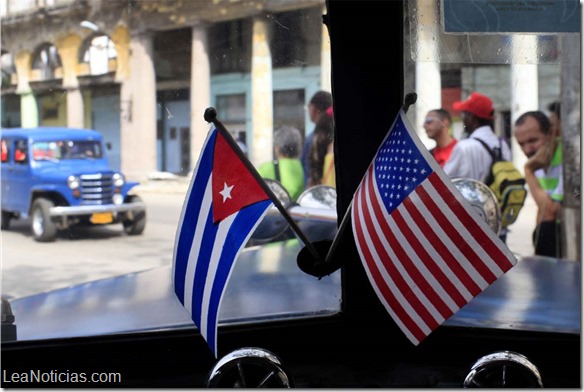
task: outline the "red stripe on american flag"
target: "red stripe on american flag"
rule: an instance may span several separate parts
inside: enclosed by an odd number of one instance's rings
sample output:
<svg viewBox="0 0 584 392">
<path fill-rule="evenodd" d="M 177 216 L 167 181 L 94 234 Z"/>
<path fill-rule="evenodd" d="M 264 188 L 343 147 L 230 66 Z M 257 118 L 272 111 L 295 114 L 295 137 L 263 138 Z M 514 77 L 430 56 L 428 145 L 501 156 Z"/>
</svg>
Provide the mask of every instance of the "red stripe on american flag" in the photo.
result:
<svg viewBox="0 0 584 392">
<path fill-rule="evenodd" d="M 483 248 L 486 252 L 499 267 L 504 272 L 508 271 L 514 264 L 509 259 L 505 253 L 488 236 L 478 224 L 458 202 L 455 198 L 450 198 L 448 199 L 443 199 L 446 204 L 448 204 L 453 213 L 473 235 L 475 239 Z M 437 175 L 434 175 L 430 180 L 434 187 L 441 196 L 449 192 L 445 184 L 442 183 Z"/>
<path fill-rule="evenodd" d="M 403 329 L 404 327 L 417 340 L 416 344 L 427 336 L 405 310 L 399 301 L 391 291 L 376 265 L 365 239 L 366 233 L 361 225 L 359 214 L 367 215 L 367 210 L 362 210 L 361 205 L 363 197 L 363 186 L 361 186 L 355 197 L 353 204 L 352 221 L 355 228 L 354 232 L 357 239 L 357 243 L 359 250 L 366 261 L 366 265 L 375 286 L 380 294 L 399 320 L 398 326 Z"/>
<path fill-rule="evenodd" d="M 406 237 L 410 245 L 419 258 L 440 285 L 452 299 L 459 308 L 467 303 L 466 299 L 462 295 L 456 287 L 438 266 L 431 255 L 426 250 L 418 237 L 410 228 L 413 222 L 407 223 L 398 208 L 390 215 L 402 230 L 402 234 Z M 409 197 L 403 200 L 402 205 L 413 218 L 418 212 L 417 207 Z M 448 313 L 442 313 L 443 317 L 448 319 L 452 314 L 452 310 L 448 307 L 444 310 Z M 435 232 L 430 227 L 430 232 L 424 232 L 424 237 L 428 235 Z M 439 244 L 441 239 L 437 238 L 437 240 Z M 414 218 L 414 224 L 418 223 Z M 437 244 L 432 243 L 432 246 L 438 245 Z"/>
<path fill-rule="evenodd" d="M 380 257 L 385 269 L 396 285 L 398 289 L 409 303 L 423 320 L 429 328 L 433 330 L 438 327 L 443 320 L 436 320 L 421 301 L 417 294 L 405 280 L 401 272 L 396 268 L 395 264 L 402 264 L 404 268 L 431 304 L 435 307 L 441 305 L 441 309 L 437 309 L 441 316 L 445 319 L 452 314 L 442 300 L 435 301 L 437 294 L 422 275 L 409 256 L 396 239 L 385 219 L 379 205 L 381 202 L 377 197 L 373 183 L 373 172 L 370 172 L 366 179 L 366 183 L 372 210 L 366 203 L 363 207 L 363 214 L 369 235 L 377 253 Z M 395 261 L 385 248 L 378 237 L 384 237 L 395 254 L 397 261 Z M 380 227 L 381 232 L 378 232 L 370 218 L 373 214 Z M 364 191 L 364 200 L 367 194 Z M 443 313 L 448 314 L 445 317 Z"/>
<path fill-rule="evenodd" d="M 489 283 L 493 282 L 497 278 L 480 259 L 480 258 L 473 249 L 469 245 L 465 239 L 452 224 L 450 220 L 438 207 L 430 195 L 422 187 L 418 187 L 419 190 L 418 195 L 429 208 L 431 207 L 435 212 L 434 219 L 443 227 L 446 232 L 450 233 L 451 238 L 453 243 L 456 244 L 458 249 L 484 279 Z M 428 178 L 432 184 L 436 188 L 435 182 L 440 182 L 438 181 L 433 181 L 430 177 L 434 176 L 439 180 L 438 176 L 434 173 Z M 480 262 L 476 262 L 477 259 Z"/>
<path fill-rule="evenodd" d="M 403 280 L 402 273 L 396 268 L 394 264 L 402 264 L 407 273 L 419 288 L 427 299 L 436 309 L 445 320 L 452 315 L 452 311 L 443 301 L 426 279 L 420 272 L 409 255 L 403 248 L 389 226 L 385 218 L 380 205 L 382 201 L 378 199 L 375 189 L 373 174 L 367 177 L 367 184 L 373 210 L 371 214 L 366 215 L 366 218 L 375 217 L 379 225 L 382 232 L 377 234 L 381 234 L 388 242 L 391 249 L 395 253 L 397 260 L 393 260 L 392 258 L 383 247 L 379 240 L 375 242 L 376 251 L 384 256 L 382 258 L 384 265 L 394 280 L 400 282 L 400 290 L 424 320 L 431 329 L 435 329 L 443 320 L 435 320 L 434 318 L 420 301 L 416 293 L 411 290 L 407 283 Z M 399 225 L 401 230 L 405 235 L 403 226 Z M 397 210 L 393 210 L 392 217 L 396 214 Z M 404 226 L 407 226 L 404 221 Z"/>
<path fill-rule="evenodd" d="M 459 262 L 436 233 L 436 229 L 431 227 L 426 219 L 414 204 L 410 198 L 404 200 L 404 206 L 408 211 L 412 218 L 426 238 L 448 267 L 457 277 L 473 297 L 480 293 L 481 289 L 462 267 Z M 436 275 L 440 275 L 440 281 L 445 286 L 449 286 L 448 290 L 450 293 L 454 285 L 446 275 L 437 267 Z M 467 303 L 466 298 L 457 295 L 455 299 L 457 304 L 461 306 Z"/>
</svg>

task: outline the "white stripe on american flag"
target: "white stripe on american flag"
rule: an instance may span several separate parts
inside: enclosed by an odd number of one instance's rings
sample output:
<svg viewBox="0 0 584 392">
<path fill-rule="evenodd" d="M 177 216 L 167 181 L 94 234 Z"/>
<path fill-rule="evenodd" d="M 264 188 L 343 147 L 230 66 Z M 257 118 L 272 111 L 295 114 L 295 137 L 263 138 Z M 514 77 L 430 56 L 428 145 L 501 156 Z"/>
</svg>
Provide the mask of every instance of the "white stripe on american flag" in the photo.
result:
<svg viewBox="0 0 584 392">
<path fill-rule="evenodd" d="M 195 271 L 198 260 L 205 223 L 212 205 L 212 173 L 207 182 L 204 195 L 196 224 L 196 230 L 193 237 L 186 270 L 184 295 L 185 297 L 183 300 L 184 306 L 192 317 L 192 304 L 193 286 L 195 278 Z"/>
<path fill-rule="evenodd" d="M 410 227 L 413 232 L 415 241 L 428 255 L 430 259 L 443 274 L 446 281 L 452 284 L 458 291 L 466 303 L 472 299 L 473 295 L 467 289 L 464 284 L 459 278 L 451 269 L 441 253 L 437 252 L 435 243 L 431 243 L 428 239 L 428 231 L 422 231 L 419 225 L 411 225 Z M 416 193 L 411 193 L 410 197 L 414 204 L 416 204 L 420 213 L 429 221 L 435 223 L 428 225 L 434 230 L 437 237 L 441 239 L 445 239 L 445 242 L 451 242 L 448 238 L 444 238 L 445 233 L 441 229 L 427 212 L 425 205 L 419 203 L 414 199 L 418 199 Z M 407 208 L 403 208 L 399 211 L 404 217 L 404 219 L 412 222 L 416 222 L 415 211 L 410 212 Z M 432 273 L 428 269 L 427 273 Z"/>
<path fill-rule="evenodd" d="M 367 267 L 371 269 L 371 275 L 373 278 L 372 285 L 379 287 L 379 292 L 387 302 L 409 332 L 408 335 L 414 335 L 416 341 L 420 341 L 431 332 L 434 328 L 438 326 L 437 322 L 422 305 L 418 297 L 410 295 L 411 301 L 406 301 L 403 296 L 410 293 L 410 289 L 404 282 L 402 276 L 396 273 L 391 274 L 391 281 L 392 285 L 388 287 L 387 282 L 389 278 L 383 275 L 378 266 L 381 262 L 377 253 L 377 248 L 372 245 L 372 238 L 377 238 L 369 229 L 366 224 L 367 219 L 375 215 L 375 211 L 367 210 L 365 205 L 363 205 L 367 187 L 363 186 L 359 194 L 360 202 L 357 208 L 359 215 L 359 219 L 356 230 L 366 263 Z M 387 237 L 391 240 L 393 238 L 391 235 Z M 394 266 L 389 263 L 390 268 Z"/>
<path fill-rule="evenodd" d="M 447 292 L 437 279 L 428 269 L 428 264 L 434 261 L 427 257 L 420 259 L 420 251 L 425 250 L 421 247 L 414 249 L 414 246 L 420 245 L 413 231 L 412 235 L 405 235 L 405 230 L 395 222 L 395 218 L 398 217 L 407 221 L 409 217 L 409 213 L 403 202 L 388 218 L 388 224 L 396 238 L 396 242 L 402 247 L 404 252 L 408 255 L 410 261 L 416 267 L 416 271 L 424 278 L 424 283 L 428 285 L 434 290 L 437 297 L 442 299 L 450 311 L 455 311 L 460 308 L 451 297 L 451 293 Z M 400 261 L 394 264 L 401 266 L 403 262 L 400 258 L 392 258 Z M 402 268 L 404 274 L 408 274 L 408 270 Z M 413 229 L 413 225 L 408 225 L 408 229 Z M 438 320 L 440 324 L 444 321 L 444 317 L 442 320 Z M 448 317 L 448 313 L 442 315 Z"/>
<path fill-rule="evenodd" d="M 429 285 L 425 281 L 411 261 L 410 257 L 404 250 L 402 246 L 396 238 L 396 232 L 389 227 L 387 220 L 387 214 L 384 213 L 385 208 L 380 205 L 379 193 L 375 189 L 371 172 L 365 181 L 371 195 L 376 196 L 373 200 L 371 214 L 377 218 L 383 230 L 379 234 L 387 238 L 391 247 L 393 258 L 386 254 L 384 258 L 386 267 L 394 280 L 399 283 L 400 289 L 417 313 L 424 321 L 430 330 L 434 330 L 451 312 Z M 412 290 L 412 285 L 405 282 L 407 276 L 411 276 L 416 285 L 424 292 L 424 297 L 417 296 Z M 432 308 L 428 309 L 421 301 L 427 298 L 431 300 Z M 405 277 L 397 269 L 401 264 L 409 273 Z M 439 314 L 436 314 L 436 309 Z"/>
<path fill-rule="evenodd" d="M 370 258 L 363 252 L 366 250 L 371 250 L 375 248 L 367 245 L 367 239 L 369 235 L 364 223 L 363 212 L 361 208 L 361 200 L 362 192 L 360 191 L 355 194 L 355 199 L 353 203 L 353 219 L 352 217 L 353 230 L 356 235 L 358 244 L 357 248 L 362 260 L 368 260 L 364 265 L 369 279 L 372 283 L 372 286 L 386 309 L 398 326 L 413 343 L 418 344 L 419 340 L 405 323 L 419 324 L 409 320 L 402 320 L 402 317 L 409 318 L 410 313 L 414 317 L 418 314 L 412 311 L 410 312 L 402 308 L 400 302 L 393 295 L 392 291 L 396 290 L 395 285 L 390 279 L 384 281 L 382 277 L 375 277 L 375 273 L 380 274 L 375 261 L 371 262 Z M 429 333 L 430 329 L 426 327 L 422 333 L 425 337 Z M 404 314 L 403 316 L 399 316 L 396 312 Z M 389 294 L 386 290 L 390 290 Z"/>
<path fill-rule="evenodd" d="M 412 193 L 410 196 L 413 202 L 417 204 L 419 207 L 420 212 L 428 224 L 434 231 L 444 246 L 451 253 L 452 259 L 451 263 L 447 263 L 445 267 L 451 272 L 446 273 L 449 276 L 453 275 L 458 280 L 464 282 L 464 288 L 469 290 L 468 291 L 472 298 L 464 297 L 468 300 L 472 299 L 473 295 L 471 289 L 467 285 L 467 279 L 461 278 L 461 272 L 452 271 L 453 266 L 452 263 L 456 263 L 456 266 L 460 266 L 468 276 L 477 286 L 481 290 L 473 290 L 477 293 L 488 286 L 488 284 L 478 272 L 468 263 L 461 263 L 459 262 L 465 258 L 448 234 L 444 232 L 443 228 L 436 220 L 434 216 L 430 213 L 425 204 L 421 202 L 417 193 Z M 447 262 L 442 258 L 448 256 L 443 253 L 439 254 L 440 260 Z M 436 247 L 435 241 L 431 246 Z M 424 241 L 428 238 L 424 237 Z"/>
<path fill-rule="evenodd" d="M 444 201 L 442 194 L 428 184 L 424 186 L 424 187 L 432 198 L 436 203 L 441 211 L 447 212 L 449 221 L 463 237 L 466 245 L 467 245 L 473 250 L 474 254 L 468 256 L 463 259 L 465 263 L 477 256 L 488 269 L 497 277 L 501 276 L 504 272 L 496 263 L 488 252 L 486 252 L 483 245 L 478 243 L 475 239 L 478 230 L 481 230 L 487 236 L 482 227 L 474 222 L 473 226 L 469 227 L 460 222 L 458 214 L 454 213 L 447 205 Z"/>
<path fill-rule="evenodd" d="M 410 275 L 403 264 L 404 260 L 396 254 L 396 247 L 407 245 L 407 241 L 399 241 L 401 229 L 390 225 L 391 232 L 384 231 L 380 226 L 379 221 L 391 223 L 392 219 L 382 207 L 380 213 L 376 213 L 372 203 L 380 205 L 380 197 L 376 186 L 373 186 L 373 172 L 365 178 L 365 185 L 364 189 L 367 206 L 366 210 L 372 212 L 368 215 L 377 218 L 372 220 L 374 227 L 375 238 L 379 240 L 382 246 L 374 246 L 378 254 L 381 253 L 382 260 L 390 259 L 379 266 L 384 278 L 388 275 L 392 276 L 394 280 L 403 281 L 409 290 L 401 290 L 416 296 L 432 317 L 437 324 L 442 323 L 445 319 L 438 309 L 437 310 L 433 300 L 426 295 L 426 290 L 420 286 L 420 282 Z M 406 248 L 406 254 L 411 255 Z M 397 251 L 403 251 L 400 247 Z M 397 260 L 401 262 L 394 262 Z"/>
</svg>

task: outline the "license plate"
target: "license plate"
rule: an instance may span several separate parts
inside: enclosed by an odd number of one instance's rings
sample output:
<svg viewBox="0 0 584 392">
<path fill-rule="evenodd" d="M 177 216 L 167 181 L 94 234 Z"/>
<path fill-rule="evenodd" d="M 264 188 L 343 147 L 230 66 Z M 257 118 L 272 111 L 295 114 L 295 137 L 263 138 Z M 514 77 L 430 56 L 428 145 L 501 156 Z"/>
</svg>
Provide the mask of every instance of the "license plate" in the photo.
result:
<svg viewBox="0 0 584 392">
<path fill-rule="evenodd" d="M 110 212 L 106 212 L 102 213 L 93 213 L 91 216 L 90 221 L 94 224 L 107 224 L 112 222 L 113 220 L 113 214 Z"/>
</svg>

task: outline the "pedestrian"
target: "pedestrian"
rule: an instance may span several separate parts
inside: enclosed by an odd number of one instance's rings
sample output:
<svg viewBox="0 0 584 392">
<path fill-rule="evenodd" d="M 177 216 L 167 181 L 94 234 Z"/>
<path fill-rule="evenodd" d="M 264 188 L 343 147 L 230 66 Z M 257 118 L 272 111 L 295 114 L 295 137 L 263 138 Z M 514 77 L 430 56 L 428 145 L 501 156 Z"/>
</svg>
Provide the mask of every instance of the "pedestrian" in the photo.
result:
<svg viewBox="0 0 584 392">
<path fill-rule="evenodd" d="M 328 169 L 334 169 L 334 157 L 332 155 L 332 148 L 334 128 L 332 105 L 325 111 L 316 124 L 312 141 L 308 154 L 308 180 L 306 188 L 323 184 L 323 179 L 325 172 L 325 159 L 328 153 L 330 153 L 327 162 L 330 165 L 327 168 L 327 179 L 329 186 L 331 174 L 334 176 L 334 172 L 332 172 Z"/>
<path fill-rule="evenodd" d="M 561 106 L 559 101 L 554 101 L 547 105 L 547 108 L 549 112 L 549 118 L 551 125 L 551 130 L 552 134 L 556 137 L 561 137 Z"/>
<path fill-rule="evenodd" d="M 436 142 L 436 146 L 429 151 L 434 157 L 440 166 L 443 167 L 450 157 L 452 153 L 453 147 L 457 144 L 458 140 L 451 135 L 451 127 L 452 121 L 450 113 L 443 108 L 431 110 L 426 115 L 423 126 L 428 137 Z"/>
<path fill-rule="evenodd" d="M 238 145 L 241 150 L 244 154 L 246 157 L 248 154 L 248 148 L 245 139 L 244 134 L 245 136 L 245 131 L 236 131 L 231 133 L 233 138 Z"/>
<path fill-rule="evenodd" d="M 323 173 L 322 184 L 327 186 L 336 187 L 336 178 L 334 160 L 334 143 L 332 139 L 327 148 L 327 151 L 324 157 L 323 162 Z M 330 121 L 334 121 L 333 112 L 332 106 L 326 111 L 326 115 Z M 330 137 L 334 140 L 334 135 Z"/>
<path fill-rule="evenodd" d="M 492 161 L 491 155 L 483 145 L 475 139 L 480 139 L 488 145 L 490 149 L 501 148 L 503 160 L 511 160 L 511 154 L 509 145 L 494 134 L 493 128 L 494 110 L 491 98 L 477 92 L 473 92 L 466 101 L 454 102 L 453 108 L 462 112 L 464 131 L 467 135 L 466 139 L 459 140 L 454 147 L 450 158 L 444 167 L 444 171 L 452 178 L 456 177 L 469 178 L 484 182 L 489 171 Z"/>
<path fill-rule="evenodd" d="M 533 241 L 536 255 L 555 257 L 562 257 L 561 236 L 561 212 L 563 200 L 562 146 L 556 135 L 549 119 L 542 111 L 531 111 L 523 114 L 517 119 L 514 125 L 514 135 L 518 143 L 528 159 L 524 167 L 525 179 L 532 197 L 538 208 L 535 229 L 533 233 Z"/>
<path fill-rule="evenodd" d="M 311 98 L 307 106 L 310 121 L 316 125 L 321 117 L 332 104 L 332 94 L 322 90 L 315 93 Z M 309 153 L 313 143 L 314 130 L 306 136 L 302 153 L 301 158 L 304 171 L 304 184 L 307 188 L 308 183 L 309 163 Z"/>
<path fill-rule="evenodd" d="M 299 158 L 302 146 L 302 137 L 300 131 L 296 128 L 289 126 L 283 126 L 276 131 L 274 135 L 274 160 L 269 162 L 265 162 L 258 167 L 259 174 L 264 178 L 272 179 L 280 182 L 289 194 L 293 201 L 296 201 L 304 189 L 304 176 L 302 164 Z"/>
</svg>

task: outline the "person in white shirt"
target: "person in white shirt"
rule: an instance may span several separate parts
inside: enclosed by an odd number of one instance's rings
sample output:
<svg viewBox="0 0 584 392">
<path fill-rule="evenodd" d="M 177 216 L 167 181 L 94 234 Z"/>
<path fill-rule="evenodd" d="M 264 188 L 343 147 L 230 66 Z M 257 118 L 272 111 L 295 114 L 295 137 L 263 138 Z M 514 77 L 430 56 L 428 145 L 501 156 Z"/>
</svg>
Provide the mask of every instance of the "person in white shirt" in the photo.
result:
<svg viewBox="0 0 584 392">
<path fill-rule="evenodd" d="M 469 178 L 485 182 L 492 162 L 492 156 L 478 139 L 486 143 L 490 150 L 500 148 L 502 159 L 511 160 L 511 152 L 508 144 L 496 135 L 493 130 L 493 124 L 494 110 L 492 100 L 483 94 L 472 92 L 466 101 L 453 102 L 453 108 L 462 112 L 464 131 L 467 137 L 461 140 L 455 145 L 450 158 L 444 166 L 444 170 L 450 178 Z M 499 233 L 499 238 L 505 243 L 508 232 L 507 228 L 503 228 Z"/>
<path fill-rule="evenodd" d="M 490 154 L 481 143 L 474 139 L 479 139 L 485 142 L 491 150 L 497 148 L 501 149 L 503 159 L 510 160 L 511 156 L 510 148 L 507 143 L 495 135 L 492 127 L 494 111 L 492 100 L 483 94 L 473 92 L 466 101 L 454 102 L 453 108 L 462 112 L 464 131 L 467 137 L 459 141 L 454 148 L 451 156 L 444 166 L 444 171 L 452 178 L 458 177 L 469 178 L 484 182 L 488 173 L 492 159 Z"/>
</svg>

